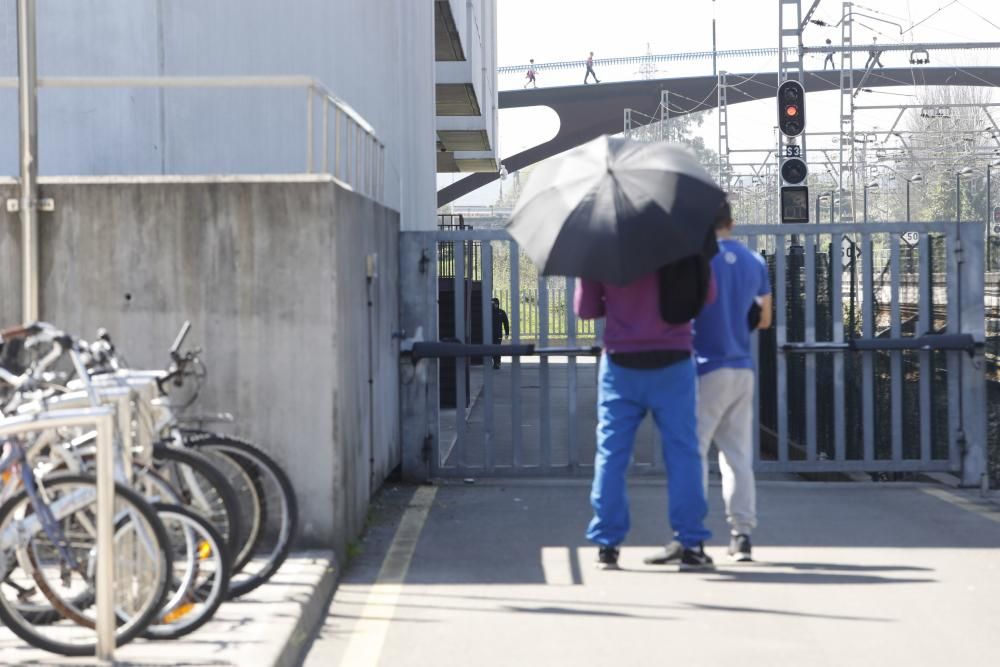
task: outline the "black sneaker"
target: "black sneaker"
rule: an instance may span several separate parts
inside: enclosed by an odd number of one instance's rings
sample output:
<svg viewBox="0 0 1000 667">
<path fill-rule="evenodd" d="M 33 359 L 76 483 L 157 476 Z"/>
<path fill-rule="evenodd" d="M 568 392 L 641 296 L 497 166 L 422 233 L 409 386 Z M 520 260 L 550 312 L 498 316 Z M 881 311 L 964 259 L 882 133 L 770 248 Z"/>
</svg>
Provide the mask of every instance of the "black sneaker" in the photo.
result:
<svg viewBox="0 0 1000 667">
<path fill-rule="evenodd" d="M 618 547 L 600 546 L 596 563 L 596 568 L 604 570 L 614 570 L 619 569 L 618 563 L 619 551 Z"/>
<path fill-rule="evenodd" d="M 648 565 L 664 565 L 680 560 L 682 555 L 683 549 L 682 545 L 678 541 L 673 540 L 664 547 L 664 549 L 651 556 L 644 558 L 644 563 Z"/>
<path fill-rule="evenodd" d="M 680 571 L 713 570 L 715 566 L 713 560 L 704 551 L 703 543 L 699 543 L 698 548 L 683 548 L 679 566 Z"/>
<path fill-rule="evenodd" d="M 752 561 L 751 550 L 751 543 L 750 536 L 746 534 L 738 534 L 731 537 L 728 553 L 731 560 L 738 562 L 747 562 Z"/>
</svg>

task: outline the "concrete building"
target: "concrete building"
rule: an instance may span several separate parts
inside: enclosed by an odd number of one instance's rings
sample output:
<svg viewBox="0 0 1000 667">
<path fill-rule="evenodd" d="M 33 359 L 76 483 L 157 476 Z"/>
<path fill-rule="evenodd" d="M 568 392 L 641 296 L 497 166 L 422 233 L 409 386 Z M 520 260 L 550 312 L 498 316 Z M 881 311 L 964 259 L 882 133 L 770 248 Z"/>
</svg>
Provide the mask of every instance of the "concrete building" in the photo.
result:
<svg viewBox="0 0 1000 667">
<path fill-rule="evenodd" d="M 40 193 L 55 200 L 55 213 L 41 213 L 40 316 L 82 336 L 107 325 L 136 365 L 159 365 L 169 337 L 185 317 L 194 320 L 191 341 L 203 343 L 211 370 L 203 407 L 236 411 L 243 434 L 265 445 L 290 474 L 300 499 L 302 543 L 344 549 L 363 527 L 369 496 L 400 461 L 400 428 L 398 340 L 405 286 L 421 285 L 421 316 L 435 321 L 430 272 L 417 281 L 417 265 L 399 263 L 400 232 L 436 228 L 436 164 L 459 170 L 496 169 L 496 0 L 96 0 L 67 2 L 38 0 Z M 18 166 L 16 1 L 0 0 L 0 187 L 4 199 L 15 197 Z M 16 216 L 0 208 L 0 255 L 12 279 L 0 295 L 0 323 L 20 320 L 20 230 Z M 384 160 L 378 161 L 360 133 L 349 135 L 332 112 L 327 124 L 315 80 L 369 125 L 384 147 Z M 382 168 L 382 191 L 358 185 L 373 164 Z M 130 77 L 109 86 L 107 77 Z M 221 77 L 206 87 L 203 77 Z"/>
<path fill-rule="evenodd" d="M 497 151 L 497 99 L 496 0 L 437 0 L 435 4 L 437 131 L 437 172 L 464 172 L 497 171 L 499 157 Z"/>
<path fill-rule="evenodd" d="M 38 1 L 39 77 L 307 76 L 315 78 L 367 120 L 385 146 L 385 205 L 400 212 L 403 230 L 429 229 L 435 225 L 435 170 L 492 170 L 496 168 L 496 0 L 160 0 L 94 0 L 87 2 L 60 2 Z M 45 88 L 39 97 L 41 175 L 202 174 L 300 173 L 306 170 L 307 120 L 305 89 L 262 86 L 255 88 L 162 89 L 131 86 L 105 89 Z M 14 89 L 1 89 L 0 94 L 0 174 L 15 175 L 17 165 L 17 121 Z M 0 0 L 0 77 L 16 77 L 15 0 Z"/>
</svg>

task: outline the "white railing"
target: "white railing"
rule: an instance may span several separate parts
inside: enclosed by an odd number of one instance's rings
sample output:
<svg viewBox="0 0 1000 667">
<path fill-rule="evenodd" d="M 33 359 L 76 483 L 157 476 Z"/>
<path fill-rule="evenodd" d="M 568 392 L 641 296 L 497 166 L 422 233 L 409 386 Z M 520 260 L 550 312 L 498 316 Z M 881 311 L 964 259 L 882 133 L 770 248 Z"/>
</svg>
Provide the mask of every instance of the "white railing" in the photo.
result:
<svg viewBox="0 0 1000 667">
<path fill-rule="evenodd" d="M 379 139 L 373 127 L 352 107 L 332 94 L 322 83 L 308 76 L 175 76 L 155 77 L 133 76 L 101 77 L 39 77 L 38 88 L 87 89 L 157 88 L 226 89 L 300 89 L 305 91 L 307 100 L 305 173 L 327 173 L 356 191 L 380 202 L 384 201 L 385 146 Z M 0 78 L 0 88 L 17 89 L 17 78 Z M 320 133 L 317 137 L 316 102 L 321 104 Z M 321 153 L 321 160 L 316 159 L 317 148 Z"/>
</svg>

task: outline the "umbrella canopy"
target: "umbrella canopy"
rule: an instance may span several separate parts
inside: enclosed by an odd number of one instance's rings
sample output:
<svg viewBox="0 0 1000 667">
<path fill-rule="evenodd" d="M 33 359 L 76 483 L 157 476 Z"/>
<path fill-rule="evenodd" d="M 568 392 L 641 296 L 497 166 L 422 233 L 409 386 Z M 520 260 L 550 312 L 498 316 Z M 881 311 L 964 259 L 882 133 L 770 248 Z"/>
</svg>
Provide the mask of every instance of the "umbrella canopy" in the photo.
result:
<svg viewBox="0 0 1000 667">
<path fill-rule="evenodd" d="M 506 229 L 544 274 L 582 277 L 614 284 L 624 285 L 671 262 L 703 252 L 708 234 L 714 233 L 714 221 L 725 195 L 691 152 L 684 147 L 663 142 L 644 143 L 604 136 L 542 163 L 533 174 L 520 197 Z"/>
</svg>

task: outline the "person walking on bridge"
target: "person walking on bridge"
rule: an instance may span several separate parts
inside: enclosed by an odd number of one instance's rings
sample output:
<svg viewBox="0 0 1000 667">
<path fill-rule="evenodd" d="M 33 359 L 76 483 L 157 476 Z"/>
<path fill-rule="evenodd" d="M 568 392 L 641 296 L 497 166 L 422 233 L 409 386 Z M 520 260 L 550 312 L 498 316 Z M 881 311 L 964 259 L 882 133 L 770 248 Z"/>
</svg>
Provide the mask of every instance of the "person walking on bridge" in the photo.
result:
<svg viewBox="0 0 1000 667">
<path fill-rule="evenodd" d="M 600 83 L 596 76 L 596 74 L 593 69 L 593 58 L 595 52 L 591 51 L 586 61 L 586 73 L 584 81 L 585 85 L 589 83 L 589 77 L 593 76 L 595 83 Z"/>
<path fill-rule="evenodd" d="M 534 59 L 530 59 L 530 63 L 526 73 L 526 78 L 527 80 L 523 88 L 527 88 L 529 84 L 536 88 L 537 88 L 536 77 L 536 71 L 534 63 Z"/>
<path fill-rule="evenodd" d="M 753 415 L 756 378 L 751 348 L 751 331 L 770 327 L 772 312 L 771 286 L 766 265 L 762 257 L 732 238 L 733 223 L 730 205 L 725 203 L 716 222 L 719 252 L 711 262 L 718 289 L 716 301 L 706 306 L 696 318 L 694 343 L 699 377 L 698 404 L 698 428 L 706 494 L 708 490 L 707 458 L 712 441 L 716 444 L 722 481 L 722 494 L 731 534 L 728 555 L 734 561 L 751 561 L 751 534 L 757 523 L 753 461 Z"/>
<path fill-rule="evenodd" d="M 827 63 L 829 63 L 831 69 L 837 69 L 834 60 L 834 50 L 831 39 L 827 38 L 825 41 L 827 48 L 825 49 L 826 55 L 823 68 L 825 72 L 827 68 Z"/>
<path fill-rule="evenodd" d="M 880 59 L 880 57 L 883 51 L 877 48 L 877 37 L 873 37 L 873 42 L 872 46 L 869 50 L 869 56 L 865 66 L 865 70 L 868 71 L 876 65 L 880 68 L 884 67 Z"/>
</svg>

